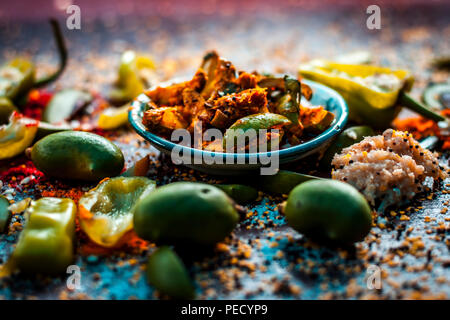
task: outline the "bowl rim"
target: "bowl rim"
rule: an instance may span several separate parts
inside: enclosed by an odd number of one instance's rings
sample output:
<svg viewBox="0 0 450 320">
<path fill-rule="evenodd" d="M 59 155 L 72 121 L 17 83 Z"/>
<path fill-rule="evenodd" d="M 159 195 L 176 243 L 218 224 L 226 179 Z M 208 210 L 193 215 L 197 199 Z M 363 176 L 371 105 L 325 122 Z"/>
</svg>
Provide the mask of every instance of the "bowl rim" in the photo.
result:
<svg viewBox="0 0 450 320">
<path fill-rule="evenodd" d="M 163 138 L 147 130 L 142 122 L 142 116 L 143 108 L 151 99 L 144 93 L 141 94 L 132 101 L 128 116 L 129 121 L 134 130 L 147 141 L 159 148 L 172 152 L 173 148 L 177 147 L 179 151 L 194 157 L 202 157 L 206 155 L 211 158 L 223 157 L 228 159 L 231 157 L 235 160 L 247 160 L 253 158 L 278 156 L 280 158 L 288 157 L 310 151 L 327 142 L 341 132 L 342 132 L 347 122 L 349 113 L 347 104 L 341 95 L 331 88 L 311 80 L 302 79 L 302 82 L 310 86 L 312 89 L 317 88 L 328 93 L 329 96 L 337 100 L 337 104 L 341 112 L 340 118 L 335 118 L 335 120 L 329 128 L 312 139 L 301 144 L 282 149 L 272 151 L 253 153 L 234 153 L 218 152 L 198 149 L 178 144 Z M 164 87 L 187 80 L 180 78 L 175 78 L 155 85 L 147 90 L 152 90 L 158 87 Z"/>
</svg>

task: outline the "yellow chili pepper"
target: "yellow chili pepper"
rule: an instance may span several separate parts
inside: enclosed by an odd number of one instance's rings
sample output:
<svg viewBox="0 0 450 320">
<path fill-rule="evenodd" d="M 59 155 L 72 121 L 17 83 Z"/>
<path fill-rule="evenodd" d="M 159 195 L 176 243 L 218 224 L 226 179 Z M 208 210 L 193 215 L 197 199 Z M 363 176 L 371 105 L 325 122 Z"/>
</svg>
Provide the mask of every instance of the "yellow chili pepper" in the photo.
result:
<svg viewBox="0 0 450 320">
<path fill-rule="evenodd" d="M 128 112 L 131 105 L 127 104 L 123 106 L 118 108 L 111 107 L 104 110 L 99 116 L 97 124 L 99 128 L 106 130 L 110 130 L 118 128 L 128 123 Z"/>
<path fill-rule="evenodd" d="M 16 112 L 12 113 L 9 124 L 0 126 L 0 160 L 11 158 L 20 154 L 29 146 L 31 145 L 38 129 L 38 121 L 24 117 Z"/>
<path fill-rule="evenodd" d="M 428 117 L 436 121 L 441 121 L 445 119 L 438 114 L 433 112 L 406 94 L 411 88 L 414 82 L 412 75 L 407 70 L 394 70 L 389 68 L 366 65 L 357 65 L 343 64 L 322 60 L 314 60 L 306 64 L 300 66 L 299 74 L 303 77 L 327 85 L 340 93 L 346 101 L 348 105 L 350 118 L 359 123 L 370 125 L 377 128 L 383 128 L 388 127 L 393 119 L 397 116 L 400 111 L 402 106 L 406 107 L 426 117 Z M 380 76 L 388 80 L 383 82 Z"/>
<path fill-rule="evenodd" d="M 155 70 L 155 65 L 153 60 L 149 57 L 138 55 L 133 51 L 125 51 L 122 56 L 118 72 L 117 87 L 111 91 L 110 97 L 112 100 L 125 103 L 133 99 L 144 91 L 146 84 L 144 80 L 144 74 L 146 70 Z"/>
<path fill-rule="evenodd" d="M 35 81 L 35 68 L 34 64 L 30 61 L 26 59 L 22 58 L 15 58 L 15 59 L 2 66 L 0 69 L 0 96 L 5 97 L 11 100 L 14 100 L 32 88 Z"/>
</svg>

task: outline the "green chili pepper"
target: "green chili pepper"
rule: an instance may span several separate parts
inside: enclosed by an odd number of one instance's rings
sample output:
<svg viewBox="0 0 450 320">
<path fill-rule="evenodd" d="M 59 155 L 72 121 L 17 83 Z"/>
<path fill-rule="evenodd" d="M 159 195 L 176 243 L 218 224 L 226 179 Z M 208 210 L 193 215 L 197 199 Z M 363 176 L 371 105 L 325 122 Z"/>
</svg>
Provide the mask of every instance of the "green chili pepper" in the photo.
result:
<svg viewBox="0 0 450 320">
<path fill-rule="evenodd" d="M 9 209 L 9 205 L 10 205 L 9 201 L 4 196 L 0 195 L 0 233 L 4 233 L 8 228 L 9 222 L 11 217 L 11 213 Z"/>
<path fill-rule="evenodd" d="M 315 179 L 322 179 L 322 178 L 314 176 L 299 173 L 285 170 L 280 170 L 274 175 L 262 175 L 258 177 L 257 181 L 257 185 L 262 191 L 270 193 L 279 194 L 289 194 L 290 191 L 298 185 L 304 182 Z"/>
<path fill-rule="evenodd" d="M 361 141 L 366 137 L 374 135 L 374 131 L 370 127 L 366 126 L 353 126 L 355 127 L 350 127 L 343 131 L 333 142 L 327 149 L 319 163 L 325 167 L 329 167 L 333 158 L 335 154 L 340 153 L 343 149 Z"/>
<path fill-rule="evenodd" d="M 127 51 L 122 54 L 120 66 L 119 67 L 117 84 L 116 88 L 111 91 L 110 95 L 110 99 L 116 102 L 127 103 L 142 93 L 147 85 L 143 79 L 142 74 L 143 70 L 155 70 L 155 65 L 153 60 L 149 57 L 138 55 L 133 51 Z"/>
<path fill-rule="evenodd" d="M 0 97 L 4 97 L 15 103 L 23 101 L 30 89 L 34 87 L 41 87 L 50 83 L 57 79 L 64 69 L 67 61 L 67 52 L 59 25 L 56 20 L 50 20 L 60 59 L 60 63 L 58 69 L 52 74 L 41 79 L 35 79 L 35 65 L 30 61 L 23 58 L 16 58 L 2 66 L 0 69 Z"/>
<path fill-rule="evenodd" d="M 287 117 L 292 123 L 286 126 L 291 134 L 288 139 L 290 143 L 295 144 L 299 143 L 299 137 L 302 135 L 303 127 L 299 119 L 300 109 L 301 89 L 301 85 L 299 81 L 286 75 L 284 79 L 285 94 L 279 98 L 275 105 L 276 112 Z"/>
<path fill-rule="evenodd" d="M 399 94 L 398 103 L 401 105 L 406 107 L 411 110 L 416 112 L 421 115 L 427 118 L 437 122 L 441 121 L 445 121 L 445 117 L 437 113 L 426 107 L 421 103 L 413 98 L 405 92 L 401 91 Z"/>
<path fill-rule="evenodd" d="M 393 70 L 381 67 L 364 65 L 350 65 L 342 64 L 321 60 L 315 60 L 307 64 L 300 66 L 300 75 L 304 77 L 324 84 L 334 89 L 340 93 L 346 101 L 348 105 L 350 119 L 360 123 L 370 125 L 376 128 L 384 128 L 389 126 L 392 120 L 396 117 L 402 106 L 409 108 L 419 113 L 436 121 L 442 121 L 444 118 L 428 109 L 412 99 L 406 92 L 410 90 L 414 81 L 413 77 L 406 70 Z M 390 80 L 382 80 L 381 76 Z"/>
<path fill-rule="evenodd" d="M 280 98 L 276 105 L 277 113 L 285 116 L 292 122 L 292 126 L 298 125 L 299 112 L 299 108 L 301 93 L 301 86 L 299 81 L 286 75 L 284 78 L 284 83 L 286 94 Z"/>
<path fill-rule="evenodd" d="M 73 262 L 74 254 L 74 245 L 73 245 L 75 229 L 76 206 L 73 200 L 47 197 L 33 202 L 26 212 L 26 222 L 25 227 L 20 236 L 16 247 L 8 264 L 12 267 L 26 273 L 32 273 L 55 274 L 66 272 L 66 268 Z"/>
<path fill-rule="evenodd" d="M 65 89 L 53 95 L 53 96 L 46 107 L 42 116 L 42 120 L 51 123 L 56 123 L 61 122 L 67 120 L 84 107 L 92 101 L 92 97 L 89 93 L 82 91 L 74 89 Z"/>
<path fill-rule="evenodd" d="M 68 55 L 63 35 L 60 27 L 58 22 L 54 19 L 50 19 L 50 21 L 59 56 L 59 66 L 55 72 L 40 79 L 37 79 L 35 83 L 34 82 L 34 87 L 42 87 L 50 83 L 55 81 L 63 72 L 66 66 L 67 62 Z"/>
<path fill-rule="evenodd" d="M 79 202 L 79 218 L 81 229 L 88 235 L 91 240 L 100 245 L 106 247 L 112 247 L 119 243 L 125 234 L 133 229 L 133 209 L 137 202 L 148 195 L 155 189 L 156 185 L 155 181 L 142 177 L 117 177 L 102 181 L 98 186 L 83 195 Z"/>
<path fill-rule="evenodd" d="M 195 299 L 195 289 L 192 283 L 187 270 L 179 256 L 170 248 L 166 246 L 163 246 L 155 251 L 149 258 L 147 268 L 147 278 L 150 284 L 163 293 L 168 295 L 173 298 L 178 299 Z"/>
<path fill-rule="evenodd" d="M 244 204 L 255 201 L 258 196 L 258 192 L 255 188 L 248 186 L 240 184 L 218 184 L 214 187 L 217 187 L 223 191 L 234 200 L 239 204 Z"/>
<path fill-rule="evenodd" d="M 290 120 L 284 116 L 278 114 L 270 113 L 262 113 L 260 114 L 255 114 L 248 116 L 242 118 L 238 120 L 231 126 L 226 130 L 223 141 L 223 147 L 226 151 L 227 144 L 231 144 L 235 146 L 240 136 L 244 136 L 247 131 L 252 130 L 252 129 L 256 131 L 256 139 L 259 134 L 259 130 L 264 129 L 268 130 L 274 127 L 282 127 L 291 124 Z M 282 132 L 280 129 L 280 135 Z"/>
</svg>

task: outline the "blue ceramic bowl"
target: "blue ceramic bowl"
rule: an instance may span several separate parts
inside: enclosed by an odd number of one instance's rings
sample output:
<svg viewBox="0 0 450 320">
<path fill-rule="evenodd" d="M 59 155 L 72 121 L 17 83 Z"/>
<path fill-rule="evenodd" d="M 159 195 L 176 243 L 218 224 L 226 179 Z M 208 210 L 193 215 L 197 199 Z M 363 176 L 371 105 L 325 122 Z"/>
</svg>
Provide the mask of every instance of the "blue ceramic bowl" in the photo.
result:
<svg viewBox="0 0 450 320">
<path fill-rule="evenodd" d="M 306 80 L 301 80 L 306 84 L 310 86 L 313 92 L 313 96 L 310 102 L 313 105 L 321 105 L 334 114 L 336 118 L 328 129 L 307 142 L 284 149 L 262 153 L 226 153 L 206 151 L 183 146 L 167 140 L 151 132 L 147 131 L 142 123 L 143 113 L 146 106 L 150 99 L 147 95 L 142 94 L 135 99 L 131 104 L 132 108 L 129 112 L 129 120 L 135 131 L 160 151 L 170 156 L 174 147 L 181 151 L 184 157 L 189 160 L 182 164 L 189 167 L 206 173 L 223 175 L 238 175 L 252 173 L 264 166 L 269 166 L 263 163 L 269 158 L 278 157 L 278 163 L 283 164 L 293 162 L 307 156 L 319 151 L 328 145 L 335 136 L 341 132 L 346 124 L 348 117 L 348 108 L 343 98 L 337 92 L 330 88 L 315 82 Z M 178 83 L 183 80 L 177 79 L 172 81 L 161 84 L 158 86 L 167 86 L 174 83 Z M 217 161 L 212 162 L 203 160 L 213 158 Z"/>
</svg>

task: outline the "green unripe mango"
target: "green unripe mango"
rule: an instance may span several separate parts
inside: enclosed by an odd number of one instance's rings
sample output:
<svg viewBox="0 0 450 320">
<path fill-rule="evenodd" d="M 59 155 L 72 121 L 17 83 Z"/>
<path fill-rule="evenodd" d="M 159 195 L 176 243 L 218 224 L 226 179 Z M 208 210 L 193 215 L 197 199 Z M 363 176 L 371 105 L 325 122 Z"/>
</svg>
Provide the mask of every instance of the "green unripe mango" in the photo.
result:
<svg viewBox="0 0 450 320">
<path fill-rule="evenodd" d="M 351 243 L 362 241 L 371 229 L 372 221 L 371 210 L 366 199 L 353 187 L 346 183 L 334 180 L 311 180 L 297 186 L 289 195 L 284 211 L 288 224 L 297 231 L 311 238 L 321 240 L 329 240 L 341 243 Z"/>
<path fill-rule="evenodd" d="M 155 251 L 149 258 L 147 266 L 147 276 L 148 282 L 161 292 L 168 295 L 173 298 L 178 299 L 193 299 L 195 296 L 195 289 L 192 284 L 187 271 L 182 261 L 172 249 L 166 246 L 163 246 Z"/>
<path fill-rule="evenodd" d="M 31 153 L 31 158 L 33 162 L 39 170 L 43 171 L 45 175 L 58 178 L 92 181 L 97 181 L 109 177 L 113 177 L 120 174 L 124 165 L 124 158 L 120 149 L 114 144 L 105 138 L 101 136 L 91 133 L 78 131 L 65 131 L 49 135 L 38 141 L 33 147 Z"/>
<path fill-rule="evenodd" d="M 232 201 L 222 190 L 207 184 L 191 182 L 176 182 L 158 188 L 146 197 L 139 201 L 134 210 L 134 229 L 139 236 L 147 240 L 162 244 L 188 244 L 211 245 L 221 241 L 232 232 L 239 220 L 239 215 L 235 209 Z"/>
</svg>

